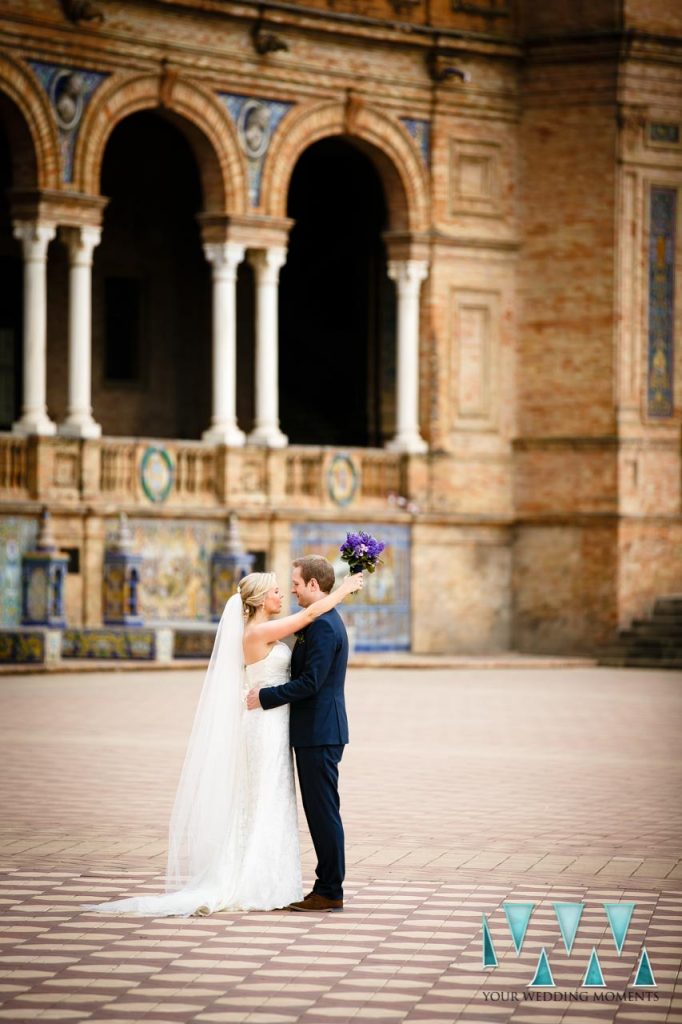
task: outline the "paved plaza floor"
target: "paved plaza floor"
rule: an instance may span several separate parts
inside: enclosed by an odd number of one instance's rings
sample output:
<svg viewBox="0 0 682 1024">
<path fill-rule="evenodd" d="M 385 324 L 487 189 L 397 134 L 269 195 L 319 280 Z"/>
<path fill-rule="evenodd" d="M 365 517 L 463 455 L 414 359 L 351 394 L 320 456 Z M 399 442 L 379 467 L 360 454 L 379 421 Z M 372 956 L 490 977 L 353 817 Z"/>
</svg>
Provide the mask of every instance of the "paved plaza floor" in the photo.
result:
<svg viewBox="0 0 682 1024">
<path fill-rule="evenodd" d="M 167 823 L 203 673 L 199 671 L 54 674 L 0 677 L 2 751 L 0 845 L 0 1020 L 174 1024 L 197 1021 L 273 1024 L 468 1022 L 682 1022 L 682 804 L 680 800 L 682 679 L 678 673 L 590 668 L 545 669 L 352 669 L 347 690 L 352 738 L 340 768 L 348 869 L 344 913 L 302 916 L 282 912 L 157 919 L 98 915 L 79 909 L 81 903 L 162 890 Z M 619 956 L 603 905 L 612 901 L 636 904 Z M 584 904 L 572 949 L 567 955 L 554 908 L 555 901 Z M 517 956 L 503 903 L 532 903 L 530 921 Z M 530 986 L 544 948 L 556 986 Z M 583 986 L 593 947 L 602 969 L 604 986 Z M 305 877 L 311 882 L 314 861 L 302 811 L 300 815 Z M 634 984 L 644 946 L 656 986 Z M 483 967 L 483 914 L 498 966 Z"/>
</svg>

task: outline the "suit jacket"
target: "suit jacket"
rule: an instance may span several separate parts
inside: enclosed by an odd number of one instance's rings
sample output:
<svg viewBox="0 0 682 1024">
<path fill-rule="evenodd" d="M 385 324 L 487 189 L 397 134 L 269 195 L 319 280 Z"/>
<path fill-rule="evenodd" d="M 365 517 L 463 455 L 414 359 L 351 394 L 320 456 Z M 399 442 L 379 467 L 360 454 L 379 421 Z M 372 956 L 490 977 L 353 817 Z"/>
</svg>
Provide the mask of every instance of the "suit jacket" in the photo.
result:
<svg viewBox="0 0 682 1024">
<path fill-rule="evenodd" d="M 278 686 L 261 688 L 259 695 L 261 706 L 268 710 L 290 702 L 290 743 L 294 747 L 346 744 L 349 740 L 344 688 L 348 656 L 348 641 L 345 627 L 336 609 L 331 609 L 298 634 L 292 657 L 290 681 Z"/>
</svg>

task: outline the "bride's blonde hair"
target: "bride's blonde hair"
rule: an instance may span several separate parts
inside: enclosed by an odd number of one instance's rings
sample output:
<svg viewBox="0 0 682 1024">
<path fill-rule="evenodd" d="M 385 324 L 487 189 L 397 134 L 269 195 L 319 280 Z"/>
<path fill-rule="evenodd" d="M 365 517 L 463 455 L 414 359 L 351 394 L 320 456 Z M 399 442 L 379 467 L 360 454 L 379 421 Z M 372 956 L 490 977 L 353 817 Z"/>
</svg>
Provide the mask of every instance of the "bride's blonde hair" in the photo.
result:
<svg viewBox="0 0 682 1024">
<path fill-rule="evenodd" d="M 260 573 L 256 572 L 246 576 L 240 581 L 238 589 L 247 618 L 251 618 L 262 604 L 269 590 L 276 586 L 276 575 L 271 572 Z"/>
</svg>

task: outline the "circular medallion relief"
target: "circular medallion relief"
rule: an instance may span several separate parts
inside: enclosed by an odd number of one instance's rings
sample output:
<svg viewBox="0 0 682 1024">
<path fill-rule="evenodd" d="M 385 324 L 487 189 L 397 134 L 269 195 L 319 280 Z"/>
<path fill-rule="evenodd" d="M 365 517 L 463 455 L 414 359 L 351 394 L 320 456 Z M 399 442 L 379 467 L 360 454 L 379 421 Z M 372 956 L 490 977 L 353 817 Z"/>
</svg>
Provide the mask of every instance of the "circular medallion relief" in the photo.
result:
<svg viewBox="0 0 682 1024">
<path fill-rule="evenodd" d="M 51 85 L 51 96 L 58 124 L 61 130 L 67 132 L 72 131 L 77 125 L 82 115 L 85 89 L 86 89 L 85 78 L 82 73 L 62 69 L 55 75 Z"/>
<path fill-rule="evenodd" d="M 160 447 L 152 446 L 146 449 L 142 457 L 140 468 L 141 483 L 145 494 L 150 501 L 156 503 L 161 503 L 166 500 L 172 488 L 174 480 L 174 470 L 172 458 L 166 449 Z"/>
<path fill-rule="evenodd" d="M 329 496 L 337 505 L 344 506 L 351 502 L 357 490 L 359 480 L 357 469 L 351 457 L 344 453 L 339 453 L 332 458 L 327 475 L 327 483 Z"/>
<path fill-rule="evenodd" d="M 241 144 L 248 158 L 252 160 L 259 160 L 264 154 L 267 149 L 270 138 L 270 125 L 271 113 L 269 108 L 266 104 L 250 98 L 243 106 L 239 116 L 238 125 L 238 136 Z"/>
</svg>

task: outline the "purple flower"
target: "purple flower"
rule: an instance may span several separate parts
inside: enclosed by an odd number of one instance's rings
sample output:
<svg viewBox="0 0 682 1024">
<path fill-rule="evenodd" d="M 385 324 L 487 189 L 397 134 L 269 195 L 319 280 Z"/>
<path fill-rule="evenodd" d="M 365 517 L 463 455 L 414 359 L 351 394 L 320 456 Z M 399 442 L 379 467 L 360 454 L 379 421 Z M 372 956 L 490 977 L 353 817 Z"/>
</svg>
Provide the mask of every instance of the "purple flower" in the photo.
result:
<svg viewBox="0 0 682 1024">
<path fill-rule="evenodd" d="M 363 531 L 358 533 L 348 532 L 345 543 L 340 546 L 341 558 L 349 564 L 351 572 L 366 570 L 374 573 L 377 564 L 381 564 L 380 555 L 385 548 L 385 544 Z"/>
</svg>

